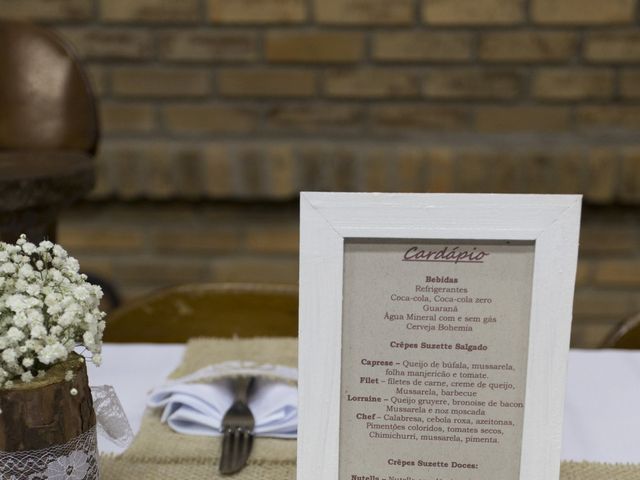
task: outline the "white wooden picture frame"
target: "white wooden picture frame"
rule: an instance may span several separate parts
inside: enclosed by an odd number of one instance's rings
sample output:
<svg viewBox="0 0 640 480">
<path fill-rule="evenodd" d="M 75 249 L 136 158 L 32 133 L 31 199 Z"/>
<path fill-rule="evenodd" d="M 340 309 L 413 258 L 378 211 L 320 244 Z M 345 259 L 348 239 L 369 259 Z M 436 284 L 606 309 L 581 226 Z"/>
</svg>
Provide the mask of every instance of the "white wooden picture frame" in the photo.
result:
<svg viewBox="0 0 640 480">
<path fill-rule="evenodd" d="M 342 349 L 343 286 L 345 239 L 391 239 L 477 241 L 521 241 L 533 243 L 533 273 L 529 322 L 526 383 L 522 430 L 522 443 L 518 480 L 551 480 L 559 478 L 562 421 L 566 367 L 569 344 L 577 255 L 581 202 L 580 195 L 417 194 L 337 193 L 302 192 L 301 197 L 299 369 L 299 418 L 297 479 L 302 480 L 339 480 Z"/>
</svg>

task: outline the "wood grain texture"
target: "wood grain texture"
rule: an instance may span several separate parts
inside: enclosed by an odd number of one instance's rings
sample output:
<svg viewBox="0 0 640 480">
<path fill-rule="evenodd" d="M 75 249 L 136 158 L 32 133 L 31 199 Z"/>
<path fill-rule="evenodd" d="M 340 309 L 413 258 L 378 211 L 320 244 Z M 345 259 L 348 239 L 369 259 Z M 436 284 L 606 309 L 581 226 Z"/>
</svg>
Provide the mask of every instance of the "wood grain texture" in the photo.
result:
<svg viewBox="0 0 640 480">
<path fill-rule="evenodd" d="M 13 388 L 0 389 L 0 450 L 9 452 L 41 449 L 54 445 L 63 444 L 85 432 L 96 424 L 96 420 L 91 393 L 88 383 L 86 364 L 78 355 L 72 354 L 69 360 L 53 366 L 44 377 L 28 384 L 17 383 Z M 65 381 L 65 373 L 69 370 L 73 371 L 73 380 Z M 74 387 L 78 391 L 75 396 L 70 392 Z"/>
</svg>

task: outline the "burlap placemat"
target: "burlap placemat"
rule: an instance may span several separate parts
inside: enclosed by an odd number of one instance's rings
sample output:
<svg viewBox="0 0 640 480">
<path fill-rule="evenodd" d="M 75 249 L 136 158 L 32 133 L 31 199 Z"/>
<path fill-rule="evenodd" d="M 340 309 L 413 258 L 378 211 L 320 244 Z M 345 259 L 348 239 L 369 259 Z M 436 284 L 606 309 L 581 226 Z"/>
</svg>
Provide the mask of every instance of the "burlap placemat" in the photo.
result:
<svg viewBox="0 0 640 480">
<path fill-rule="evenodd" d="M 130 448 L 120 456 L 103 456 L 101 460 L 101 480 L 193 480 L 230 478 L 220 476 L 217 471 L 221 446 L 220 438 L 181 435 L 176 433 L 160 422 L 160 412 L 148 410 L 145 414 L 140 431 Z M 288 338 L 259 338 L 255 339 L 197 339 L 189 342 L 182 363 L 169 378 L 181 377 L 208 365 L 231 360 L 239 360 L 293 366 L 297 365 L 297 340 Z M 232 478 L 239 480 L 293 480 L 296 476 L 296 440 L 256 438 L 253 451 L 247 467 Z M 563 462 L 561 469 L 561 480 L 640 480 L 640 465 L 610 465 L 585 462 Z"/>
</svg>

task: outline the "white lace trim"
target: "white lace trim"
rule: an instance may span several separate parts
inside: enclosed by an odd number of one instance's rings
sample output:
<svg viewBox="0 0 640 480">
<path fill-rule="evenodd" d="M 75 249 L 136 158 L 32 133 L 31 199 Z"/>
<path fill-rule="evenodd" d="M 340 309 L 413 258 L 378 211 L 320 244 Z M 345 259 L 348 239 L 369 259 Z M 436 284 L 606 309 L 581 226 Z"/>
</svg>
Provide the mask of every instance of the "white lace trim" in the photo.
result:
<svg viewBox="0 0 640 480">
<path fill-rule="evenodd" d="M 97 423 L 97 429 L 100 436 L 108 439 L 118 446 L 123 448 L 128 447 L 133 438 L 133 433 L 121 403 L 113 387 L 109 385 L 91 386 L 93 400 L 93 404 L 96 415 Z"/>
<path fill-rule="evenodd" d="M 250 361 L 229 361 L 207 366 L 185 376 L 165 382 L 164 386 L 187 383 L 202 383 L 214 381 L 224 378 L 242 376 L 266 376 L 280 379 L 286 381 L 297 383 L 298 379 L 298 372 L 296 368 L 281 365 L 265 364 L 260 364 Z"/>
<path fill-rule="evenodd" d="M 8 452 L 0 451 L 0 480 L 99 480 L 97 441 L 96 427 L 93 428 L 64 444 L 49 447 L 44 449 L 18 452 Z"/>
</svg>

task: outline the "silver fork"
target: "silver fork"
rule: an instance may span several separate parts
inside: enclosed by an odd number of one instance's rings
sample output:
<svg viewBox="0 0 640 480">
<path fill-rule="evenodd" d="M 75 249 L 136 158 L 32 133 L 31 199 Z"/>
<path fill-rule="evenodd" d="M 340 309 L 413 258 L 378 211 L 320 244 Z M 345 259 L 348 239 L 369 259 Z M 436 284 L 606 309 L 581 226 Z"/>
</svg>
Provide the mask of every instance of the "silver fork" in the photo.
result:
<svg viewBox="0 0 640 480">
<path fill-rule="evenodd" d="M 219 468 L 220 474 L 227 475 L 235 473 L 243 469 L 251 452 L 253 440 L 253 430 L 255 426 L 255 419 L 248 405 L 248 400 L 255 377 L 241 377 L 233 380 L 234 402 L 222 419 L 223 439 Z"/>
</svg>

